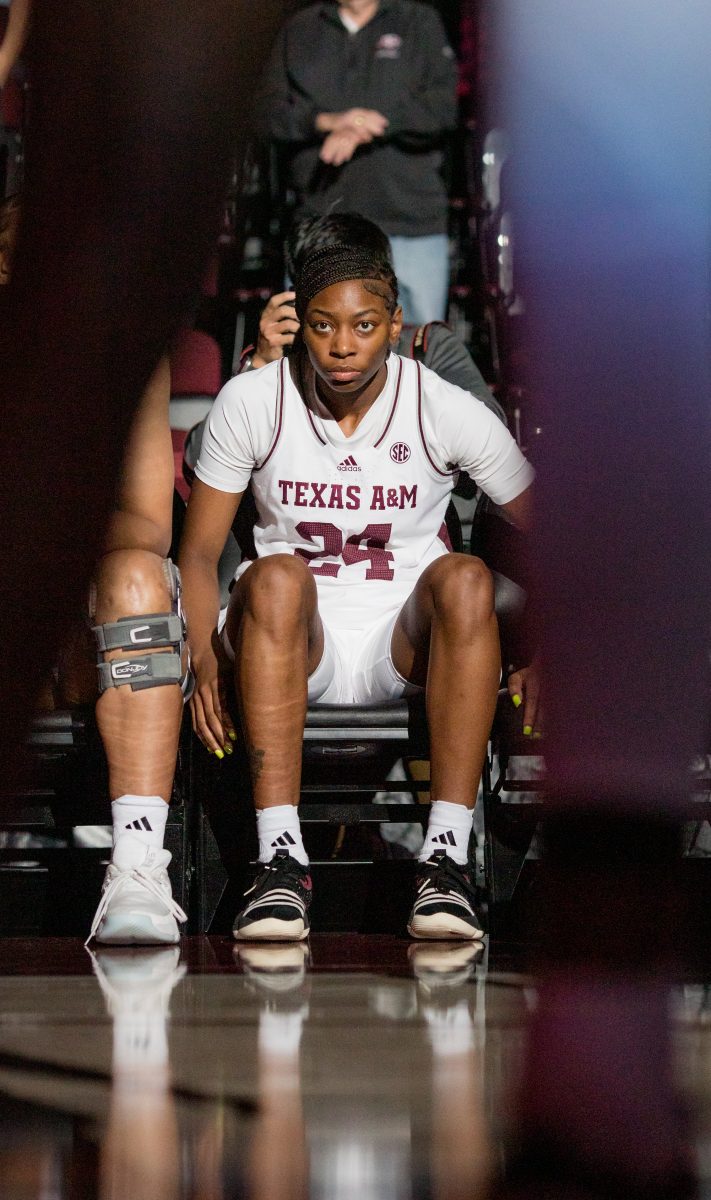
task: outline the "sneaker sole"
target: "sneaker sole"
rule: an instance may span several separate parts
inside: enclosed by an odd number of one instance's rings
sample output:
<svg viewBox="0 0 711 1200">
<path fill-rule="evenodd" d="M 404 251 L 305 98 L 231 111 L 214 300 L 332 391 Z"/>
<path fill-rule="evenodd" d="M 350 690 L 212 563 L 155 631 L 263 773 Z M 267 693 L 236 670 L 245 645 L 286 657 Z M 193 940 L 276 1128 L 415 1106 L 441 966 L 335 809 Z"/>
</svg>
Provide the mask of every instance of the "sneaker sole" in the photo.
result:
<svg viewBox="0 0 711 1200">
<path fill-rule="evenodd" d="M 471 940 L 481 940 L 485 935 L 483 930 L 474 928 L 466 922 L 450 914 L 437 914 L 430 916 L 415 916 L 408 925 L 408 933 L 414 938 L 424 940 L 448 940 L 452 939 Z"/>
<path fill-rule="evenodd" d="M 291 921 L 286 921 L 273 918 L 266 918 L 254 922 L 240 929 L 233 929 L 233 935 L 236 940 L 293 941 L 302 941 L 308 936 L 309 930 L 301 918 Z"/>
<path fill-rule="evenodd" d="M 177 944 L 181 938 L 177 925 L 163 929 L 158 928 L 148 917 L 143 918 L 134 915 L 126 918 L 106 918 L 95 937 L 96 943 L 108 945 L 154 945 Z"/>
</svg>

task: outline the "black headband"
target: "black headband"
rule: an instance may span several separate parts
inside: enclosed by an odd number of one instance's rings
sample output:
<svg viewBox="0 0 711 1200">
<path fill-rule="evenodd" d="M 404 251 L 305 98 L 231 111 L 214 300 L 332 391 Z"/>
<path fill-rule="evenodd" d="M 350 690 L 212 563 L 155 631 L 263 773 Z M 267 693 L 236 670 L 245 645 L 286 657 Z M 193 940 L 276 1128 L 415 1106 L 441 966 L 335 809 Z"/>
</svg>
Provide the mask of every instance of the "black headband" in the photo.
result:
<svg viewBox="0 0 711 1200">
<path fill-rule="evenodd" d="M 295 304 L 298 318 L 302 322 L 308 304 L 318 293 L 336 283 L 357 279 L 381 279 L 390 286 L 389 281 L 382 278 L 379 267 L 374 261 L 372 254 L 358 247 L 337 245 L 321 247 L 305 257 L 295 284 L 296 299 Z"/>
</svg>

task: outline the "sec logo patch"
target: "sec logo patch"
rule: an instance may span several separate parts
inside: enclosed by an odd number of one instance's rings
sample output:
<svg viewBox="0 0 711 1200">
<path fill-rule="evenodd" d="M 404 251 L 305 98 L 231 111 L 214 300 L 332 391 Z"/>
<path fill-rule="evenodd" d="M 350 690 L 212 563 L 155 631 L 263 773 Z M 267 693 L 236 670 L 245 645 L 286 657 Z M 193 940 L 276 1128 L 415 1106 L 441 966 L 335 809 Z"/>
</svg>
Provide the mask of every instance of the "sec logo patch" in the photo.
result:
<svg viewBox="0 0 711 1200">
<path fill-rule="evenodd" d="M 389 452 L 392 460 L 397 463 L 404 463 L 408 461 L 411 455 L 410 447 L 405 442 L 396 442 L 391 447 Z"/>
</svg>

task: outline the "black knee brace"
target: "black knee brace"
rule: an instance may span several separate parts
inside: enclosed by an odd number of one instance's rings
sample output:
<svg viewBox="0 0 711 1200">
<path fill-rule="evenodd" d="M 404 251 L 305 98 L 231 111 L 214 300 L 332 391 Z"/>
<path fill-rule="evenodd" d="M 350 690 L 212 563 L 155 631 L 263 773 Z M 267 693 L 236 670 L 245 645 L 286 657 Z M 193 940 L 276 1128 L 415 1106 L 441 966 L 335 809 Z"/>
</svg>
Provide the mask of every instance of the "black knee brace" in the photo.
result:
<svg viewBox="0 0 711 1200">
<path fill-rule="evenodd" d="M 99 654 L 97 662 L 100 695 L 108 689 L 128 685 L 134 691 L 155 687 L 178 684 L 187 700 L 192 690 L 192 676 L 189 664 L 183 671 L 182 654 L 185 644 L 186 627 L 181 602 L 181 583 L 179 570 L 170 559 L 164 559 L 163 568 L 171 597 L 171 612 L 139 615 L 92 627 Z M 103 654 L 115 650 L 139 650 L 144 647 L 163 649 L 164 653 L 154 653 L 104 661 Z M 92 600 L 90 617 L 95 605 Z"/>
</svg>

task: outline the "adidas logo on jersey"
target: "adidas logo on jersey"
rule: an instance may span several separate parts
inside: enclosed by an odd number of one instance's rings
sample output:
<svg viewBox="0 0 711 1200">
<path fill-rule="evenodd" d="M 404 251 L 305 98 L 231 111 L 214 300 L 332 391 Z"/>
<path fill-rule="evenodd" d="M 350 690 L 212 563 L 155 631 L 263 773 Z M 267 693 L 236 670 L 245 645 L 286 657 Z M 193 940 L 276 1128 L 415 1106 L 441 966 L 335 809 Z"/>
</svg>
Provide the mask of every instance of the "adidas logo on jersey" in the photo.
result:
<svg viewBox="0 0 711 1200">
<path fill-rule="evenodd" d="M 361 470 L 353 456 L 349 455 L 339 464 L 337 468 L 339 471 L 360 472 Z"/>
<path fill-rule="evenodd" d="M 145 831 L 152 832 L 152 827 L 147 818 L 145 816 L 128 823 L 125 827 L 128 830 L 134 829 L 141 832 Z"/>
<path fill-rule="evenodd" d="M 286 830 L 283 834 L 278 836 L 271 844 L 271 848 L 284 848 L 295 845 L 295 840 Z"/>
<path fill-rule="evenodd" d="M 450 830 L 443 834 L 434 836 L 431 840 L 435 843 L 443 845 L 449 845 L 453 846 L 456 845 L 456 839 L 452 830 Z"/>
</svg>

